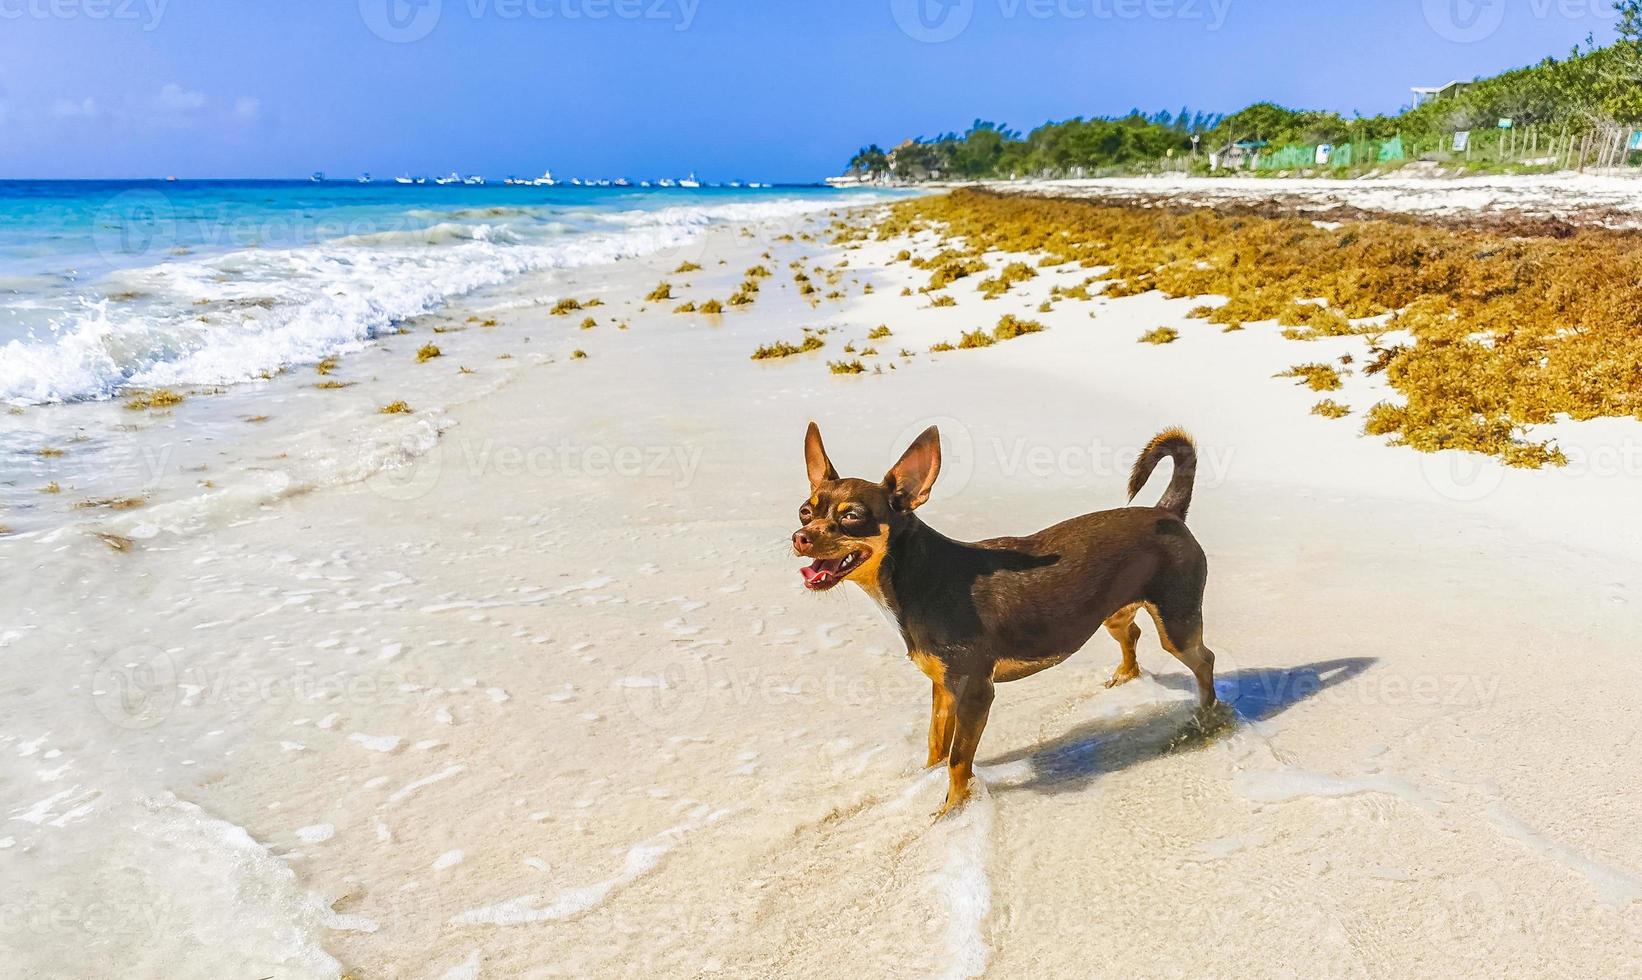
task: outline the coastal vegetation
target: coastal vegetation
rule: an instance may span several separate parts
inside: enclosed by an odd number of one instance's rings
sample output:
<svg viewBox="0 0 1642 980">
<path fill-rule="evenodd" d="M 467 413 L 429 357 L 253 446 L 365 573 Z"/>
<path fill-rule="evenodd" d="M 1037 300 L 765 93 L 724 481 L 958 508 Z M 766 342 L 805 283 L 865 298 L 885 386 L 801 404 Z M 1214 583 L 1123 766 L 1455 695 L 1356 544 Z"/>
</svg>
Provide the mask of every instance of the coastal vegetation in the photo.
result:
<svg viewBox="0 0 1642 980">
<path fill-rule="evenodd" d="M 92 498 L 78 501 L 71 505 L 73 510 L 109 510 L 120 511 L 134 509 L 144 506 L 147 502 L 144 497 L 118 497 Z"/>
<path fill-rule="evenodd" d="M 136 392 L 127 399 L 125 405 L 127 409 L 135 411 L 167 409 L 186 401 L 186 396 L 173 390 L 163 389 Z"/>
<path fill-rule="evenodd" d="M 815 333 L 806 333 L 800 344 L 795 345 L 785 341 L 779 341 L 758 347 L 750 357 L 754 360 L 766 360 L 783 358 L 819 349 L 825 346 L 825 341 Z"/>
<path fill-rule="evenodd" d="M 1275 376 L 1282 378 L 1291 378 L 1317 392 L 1335 391 L 1340 389 L 1343 385 L 1340 373 L 1330 365 L 1319 363 L 1308 363 L 1295 366 Z"/>
<path fill-rule="evenodd" d="M 1020 319 L 1012 314 L 1006 314 L 1000 318 L 994 329 L 993 335 L 996 339 L 1001 341 L 1014 339 L 1029 334 L 1041 332 L 1046 328 L 1038 321 Z"/>
<path fill-rule="evenodd" d="M 1087 268 L 1112 296 L 1157 291 L 1171 297 L 1232 297 L 1227 303 L 1200 305 L 1195 315 L 1230 326 L 1263 323 L 1301 342 L 1331 336 L 1364 344 L 1362 373 L 1383 377 L 1399 398 L 1370 408 L 1364 431 L 1422 451 L 1457 449 L 1490 454 L 1517 466 L 1560 465 L 1567 460 L 1553 444 L 1530 435 L 1530 427 L 1567 419 L 1642 416 L 1642 234 L 1600 227 L 1538 226 L 1507 233 L 1403 218 L 1366 220 L 1322 226 L 1302 218 L 1222 213 L 1205 209 L 1130 208 L 1087 201 L 1024 197 L 963 188 L 945 196 L 910 199 L 890 206 L 875 231 L 881 241 L 923 230 L 944 235 L 943 253 L 956 262 L 999 251 Z M 1328 364 L 1303 364 L 1292 375 L 1316 391 L 1336 390 L 1340 369 Z"/>
<path fill-rule="evenodd" d="M 1377 147 L 1396 139 L 1399 154 L 1360 153 L 1344 158 L 1360 167 L 1396 166 L 1404 159 L 1451 156 L 1453 132 L 1472 132 L 1472 148 L 1453 162 L 1474 169 L 1505 166 L 1503 144 L 1510 145 L 1516 165 L 1575 166 L 1589 160 L 1642 163 L 1642 156 L 1609 146 L 1614 138 L 1642 126 L 1642 0 L 1618 0 L 1615 41 L 1603 47 L 1590 40 L 1563 56 L 1476 80 L 1396 113 L 1348 117 L 1330 110 L 1289 108 L 1263 101 L 1227 114 L 1189 109 L 1071 119 L 1047 123 L 1024 134 L 1003 124 L 977 119 L 966 132 L 910 139 L 888 152 L 876 144 L 858 150 L 848 163 L 848 172 L 870 178 L 904 180 L 1092 176 L 1174 169 L 1209 170 L 1208 153 L 1232 150 L 1275 151 L 1287 146 Z"/>
</svg>

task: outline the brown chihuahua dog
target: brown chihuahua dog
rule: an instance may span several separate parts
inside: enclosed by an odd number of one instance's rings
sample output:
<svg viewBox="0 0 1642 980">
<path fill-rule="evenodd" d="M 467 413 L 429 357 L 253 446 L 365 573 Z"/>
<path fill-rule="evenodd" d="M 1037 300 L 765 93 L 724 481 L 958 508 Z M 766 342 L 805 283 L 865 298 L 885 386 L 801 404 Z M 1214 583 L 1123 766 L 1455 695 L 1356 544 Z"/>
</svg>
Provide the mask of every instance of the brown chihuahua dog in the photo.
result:
<svg viewBox="0 0 1642 980">
<path fill-rule="evenodd" d="M 922 433 L 880 483 L 840 478 L 826 454 L 818 427 L 812 421 L 804 443 L 811 494 L 798 512 L 802 526 L 792 537 L 796 553 L 815 560 L 802 571 L 807 589 L 821 593 L 848 579 L 863 588 L 898 624 L 910 658 L 933 682 L 927 766 L 949 765 L 949 791 L 937 817 L 960 807 L 969 797 L 974 758 L 994 697 L 994 685 L 1027 677 L 1065 661 L 1104 624 L 1122 647 L 1122 661 L 1108 687 L 1138 678 L 1136 614 L 1144 607 L 1153 618 L 1163 646 L 1194 673 L 1202 718 L 1214 707 L 1213 654 L 1202 642 L 1202 605 L 1207 573 L 1206 556 L 1183 522 L 1192 497 L 1197 451 L 1186 433 L 1172 428 L 1156 436 L 1135 463 L 1128 487 L 1131 502 L 1165 456 L 1174 459 L 1174 473 L 1159 505 L 1088 514 L 1028 536 L 967 543 L 951 540 L 924 524 L 914 512 L 927 500 L 942 463 L 938 432 L 933 426 Z"/>
</svg>

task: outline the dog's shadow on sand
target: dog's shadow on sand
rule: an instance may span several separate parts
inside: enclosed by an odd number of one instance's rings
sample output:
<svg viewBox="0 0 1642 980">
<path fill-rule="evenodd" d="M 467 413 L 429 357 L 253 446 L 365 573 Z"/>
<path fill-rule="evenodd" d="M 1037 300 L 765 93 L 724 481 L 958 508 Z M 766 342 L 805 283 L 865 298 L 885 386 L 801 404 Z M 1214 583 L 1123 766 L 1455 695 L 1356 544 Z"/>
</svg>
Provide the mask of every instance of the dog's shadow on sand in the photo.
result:
<svg viewBox="0 0 1642 980">
<path fill-rule="evenodd" d="M 1199 750 L 1239 724 L 1264 721 L 1329 688 L 1350 681 L 1378 662 L 1376 658 L 1345 658 L 1296 667 L 1241 670 L 1217 676 L 1215 687 L 1223 706 L 1222 725 L 1211 724 L 1206 732 L 1197 712 L 1195 700 L 1160 703 L 1153 708 L 1085 722 L 1041 744 L 1001 755 L 981 763 L 987 768 L 1026 762 L 1029 775 L 991 787 L 995 793 L 1026 789 L 1044 794 L 1080 791 L 1102 774 L 1116 772 L 1164 753 Z M 1195 694 L 1194 682 L 1188 675 L 1172 674 L 1154 677 L 1163 686 Z"/>
</svg>

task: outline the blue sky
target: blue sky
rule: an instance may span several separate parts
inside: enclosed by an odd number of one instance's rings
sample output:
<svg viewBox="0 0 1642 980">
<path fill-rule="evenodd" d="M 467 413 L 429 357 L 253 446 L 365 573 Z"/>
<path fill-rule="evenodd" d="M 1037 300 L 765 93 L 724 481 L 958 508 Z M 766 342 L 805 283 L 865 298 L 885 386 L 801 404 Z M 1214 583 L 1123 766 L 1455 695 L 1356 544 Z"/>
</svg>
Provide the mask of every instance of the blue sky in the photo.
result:
<svg viewBox="0 0 1642 980">
<path fill-rule="evenodd" d="M 267 176 L 467 172 L 653 176 L 695 170 L 712 179 L 811 179 L 836 172 L 859 145 L 964 128 L 977 116 L 1028 129 L 1046 120 L 1123 112 L 1132 107 L 1230 111 L 1256 100 L 1367 113 L 1395 110 L 1408 101 L 1408 86 L 1471 77 L 1565 53 L 1589 34 L 1612 38 L 1610 0 L 837 0 L 803 3 L 780 0 L 0 0 L 0 177 Z"/>
</svg>

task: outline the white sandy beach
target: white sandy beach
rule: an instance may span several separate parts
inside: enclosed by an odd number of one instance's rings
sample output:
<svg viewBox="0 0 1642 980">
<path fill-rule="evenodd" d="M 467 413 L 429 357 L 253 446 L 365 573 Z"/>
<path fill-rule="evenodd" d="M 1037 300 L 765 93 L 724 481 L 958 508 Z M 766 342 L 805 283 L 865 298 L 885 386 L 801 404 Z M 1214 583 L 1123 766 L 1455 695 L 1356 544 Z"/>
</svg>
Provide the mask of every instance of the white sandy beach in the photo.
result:
<svg viewBox="0 0 1642 980">
<path fill-rule="evenodd" d="M 1271 375 L 1296 363 L 1363 349 L 1360 337 L 1291 342 L 1266 323 L 1228 334 L 1156 294 L 1038 307 L 1057 281 L 1075 285 L 1088 270 L 1052 269 L 990 302 L 960 281 L 949 309 L 897 294 L 928 279 L 891 256 L 935 248 L 933 238 L 838 248 L 781 236 L 822 232 L 825 218 L 716 233 L 688 254 L 525 279 L 480 308 L 453 308 L 366 357 L 410 361 L 434 324 L 496 317 L 494 331 L 446 335 L 448 355 L 423 366 L 443 393 L 461 362 L 483 367 L 474 392 L 423 397 L 407 377 L 343 363 L 364 432 L 339 456 L 398 446 L 401 465 L 370 478 L 246 496 L 235 508 L 138 509 L 0 541 L 8 584 L 0 605 L 0 775 L 7 793 L 0 866 L 13 889 L 0 922 L 0 957 L 22 976 L 319 977 L 1129 977 L 1632 976 L 1642 969 L 1642 838 L 1635 833 L 1642 674 L 1635 654 L 1642 565 L 1642 421 L 1610 420 L 1553 427 L 1571 465 L 1530 472 L 1455 453 L 1426 456 L 1361 435 L 1361 410 L 1387 394 L 1382 380 L 1354 375 L 1338 398 L 1358 411 L 1337 422 L 1306 414 L 1316 395 Z M 1219 693 L 1240 715 L 1235 734 L 1195 751 L 1161 751 L 1190 715 L 1192 679 L 1144 630 L 1141 681 L 1106 690 L 1118 647 L 1102 633 L 1066 665 L 1000 689 L 978 758 L 985 791 L 954 819 L 931 822 L 946 776 L 921 772 L 929 690 L 875 606 L 854 588 L 807 595 L 787 543 L 805 492 L 801 434 L 814 418 L 845 475 L 877 478 L 925 425 L 940 424 L 947 463 L 924 519 L 961 539 L 1023 533 L 1087 510 L 1117 507 L 1137 448 L 1168 424 L 1192 430 L 1203 456 L 1190 524 L 1211 558 L 1206 640 L 1218 651 Z M 926 352 L 1008 312 L 1041 320 L 1048 330 L 982 350 Z M 723 298 L 755 263 L 773 270 L 754 305 L 709 318 L 670 312 L 681 299 Z M 758 344 L 800 339 L 802 326 L 832 326 L 825 350 L 767 363 L 748 359 Z M 819 287 L 841 260 L 845 301 L 801 302 L 787 263 L 801 257 Z M 603 299 L 592 330 L 547 310 L 557 296 Z M 846 342 L 878 348 L 861 376 L 828 373 Z M 396 398 L 442 410 L 375 419 L 368 408 Z M 1160 324 L 1182 333 L 1167 347 L 1135 342 Z M 92 530 L 132 538 L 130 551 L 112 551 Z M 663 277 L 675 300 L 641 299 Z M 703 270 L 663 276 L 686 257 Z"/>
<path fill-rule="evenodd" d="M 1280 201 L 1300 212 L 1325 212 L 1341 206 L 1371 212 L 1479 216 L 1516 214 L 1549 218 L 1571 218 L 1618 227 L 1634 227 L 1642 217 L 1642 197 L 1638 197 L 1636 177 L 1622 173 L 1566 171 L 1532 175 L 1501 175 L 1441 176 L 1415 167 L 1351 179 L 1319 178 L 1281 178 L 1232 175 L 1202 178 L 1176 174 L 1157 176 L 1046 180 L 1030 179 L 989 184 L 1000 190 L 1038 195 L 1103 198 L 1142 198 L 1152 202 L 1183 206 L 1209 207 L 1228 202 Z"/>
</svg>

